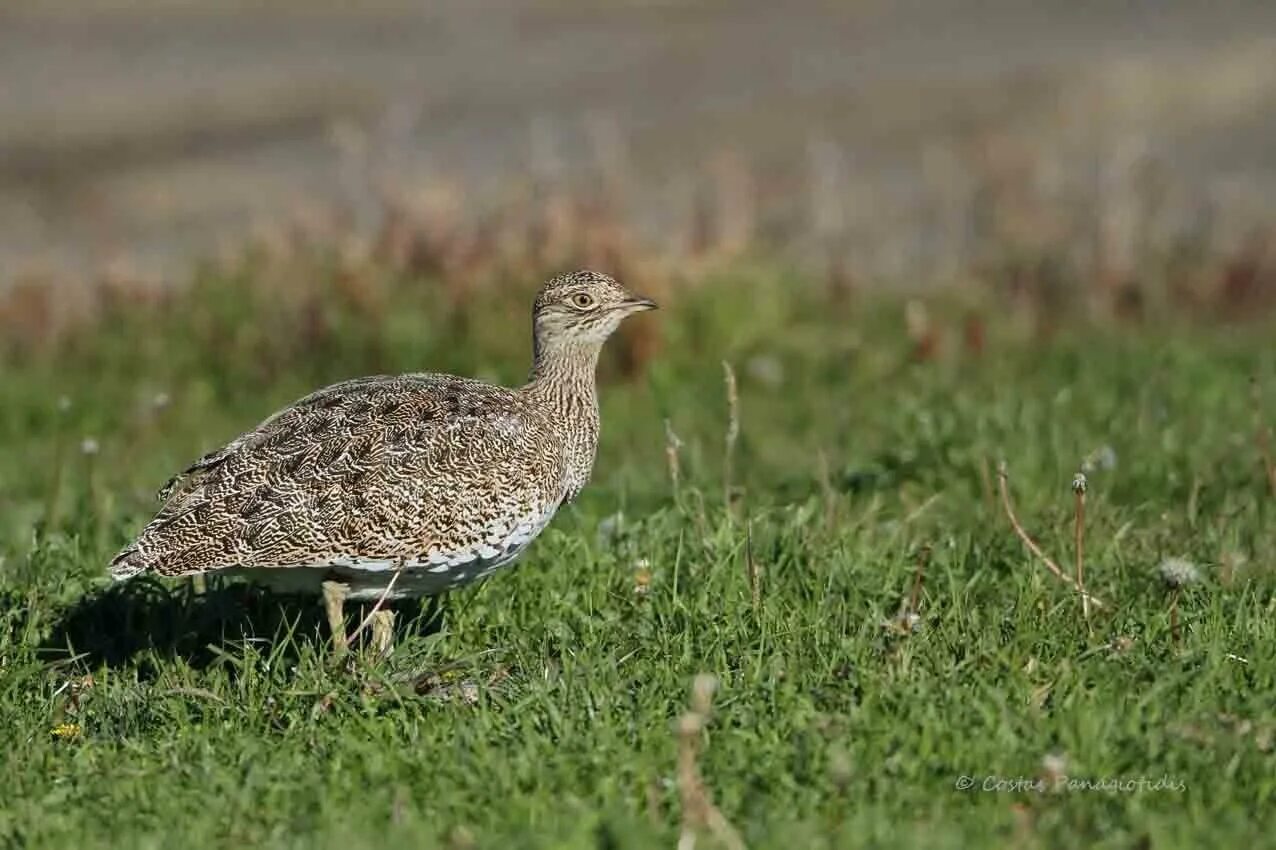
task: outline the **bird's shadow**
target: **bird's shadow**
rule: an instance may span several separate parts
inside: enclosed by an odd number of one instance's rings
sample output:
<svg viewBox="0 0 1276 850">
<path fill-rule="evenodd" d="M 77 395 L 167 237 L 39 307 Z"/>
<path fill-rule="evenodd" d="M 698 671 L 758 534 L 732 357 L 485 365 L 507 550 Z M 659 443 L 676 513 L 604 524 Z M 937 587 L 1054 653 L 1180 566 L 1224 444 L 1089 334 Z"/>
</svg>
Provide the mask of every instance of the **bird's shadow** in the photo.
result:
<svg viewBox="0 0 1276 850">
<path fill-rule="evenodd" d="M 195 669 L 203 669 L 225 658 L 229 646 L 251 640 L 262 651 L 287 660 L 297 659 L 304 645 L 326 643 L 332 638 L 320 597 L 280 595 L 248 583 L 216 583 L 198 593 L 189 584 L 175 589 L 143 577 L 86 597 L 62 613 L 41 645 L 41 653 L 49 660 L 71 660 L 90 667 L 118 667 L 133 663 L 138 656 L 149 653 L 179 658 Z M 443 607 L 438 599 L 387 604 L 396 611 L 396 639 L 409 634 L 431 634 L 441 627 Z M 353 629 L 363 616 L 361 607 L 350 605 L 346 612 L 347 627 Z"/>
</svg>

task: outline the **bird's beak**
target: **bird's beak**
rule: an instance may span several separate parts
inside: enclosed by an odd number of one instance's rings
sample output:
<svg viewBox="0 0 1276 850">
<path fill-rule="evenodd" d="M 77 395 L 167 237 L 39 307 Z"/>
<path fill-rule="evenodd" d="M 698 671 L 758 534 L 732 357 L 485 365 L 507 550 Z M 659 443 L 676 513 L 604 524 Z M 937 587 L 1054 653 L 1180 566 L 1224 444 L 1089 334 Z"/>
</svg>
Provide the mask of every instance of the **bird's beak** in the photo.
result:
<svg viewBox="0 0 1276 850">
<path fill-rule="evenodd" d="M 639 312 L 657 309 L 658 305 L 650 299 L 639 297 L 631 297 L 622 302 L 622 304 L 628 312 Z"/>
</svg>

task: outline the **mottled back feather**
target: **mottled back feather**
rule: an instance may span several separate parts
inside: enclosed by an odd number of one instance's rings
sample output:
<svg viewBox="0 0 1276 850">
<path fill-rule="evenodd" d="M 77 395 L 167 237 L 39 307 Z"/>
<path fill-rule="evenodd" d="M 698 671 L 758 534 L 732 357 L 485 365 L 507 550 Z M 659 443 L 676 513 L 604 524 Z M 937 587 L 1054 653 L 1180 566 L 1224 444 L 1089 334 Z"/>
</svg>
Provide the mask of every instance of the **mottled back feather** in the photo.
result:
<svg viewBox="0 0 1276 850">
<path fill-rule="evenodd" d="M 121 579 L 144 571 L 173 576 L 223 569 L 345 566 L 388 562 L 439 569 L 477 559 L 505 562 L 535 535 L 558 507 L 582 488 L 592 467 L 599 429 L 593 375 L 599 347 L 624 314 L 651 304 L 630 298 L 613 280 L 588 272 L 551 280 L 538 298 L 535 316 L 536 361 L 528 385 L 514 390 L 457 377 L 426 373 L 352 379 L 310 394 L 188 467 L 161 490 L 162 509 L 112 564 L 112 574 Z M 583 291 L 597 304 L 618 304 L 602 323 L 598 309 L 583 310 Z"/>
</svg>

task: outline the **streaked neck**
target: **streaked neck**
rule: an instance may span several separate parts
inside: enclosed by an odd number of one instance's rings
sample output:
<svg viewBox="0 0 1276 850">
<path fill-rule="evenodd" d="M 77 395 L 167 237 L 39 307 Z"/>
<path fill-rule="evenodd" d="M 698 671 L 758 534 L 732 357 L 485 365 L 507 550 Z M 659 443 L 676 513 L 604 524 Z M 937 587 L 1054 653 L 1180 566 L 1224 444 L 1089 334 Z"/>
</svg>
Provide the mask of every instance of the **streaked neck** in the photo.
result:
<svg viewBox="0 0 1276 850">
<path fill-rule="evenodd" d="M 522 390 L 529 395 L 547 401 L 564 413 L 570 413 L 583 407 L 596 409 L 596 370 L 601 348 L 597 344 L 556 343 L 551 346 L 537 345 L 529 380 Z"/>
</svg>

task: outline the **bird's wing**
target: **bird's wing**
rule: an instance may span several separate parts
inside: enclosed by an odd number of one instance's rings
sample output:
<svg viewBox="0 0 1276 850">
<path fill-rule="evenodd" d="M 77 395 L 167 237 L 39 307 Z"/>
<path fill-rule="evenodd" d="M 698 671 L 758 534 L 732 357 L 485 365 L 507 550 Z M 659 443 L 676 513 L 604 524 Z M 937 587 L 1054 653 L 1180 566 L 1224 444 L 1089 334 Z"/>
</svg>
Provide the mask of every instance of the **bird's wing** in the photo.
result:
<svg viewBox="0 0 1276 850">
<path fill-rule="evenodd" d="M 144 571 L 179 575 L 237 566 L 289 566 L 371 558 L 415 558 L 477 546 L 517 518 L 536 513 L 556 499 L 562 451 L 512 391 L 447 376 L 419 375 L 353 380 L 318 391 L 268 418 L 261 425 L 197 461 L 165 489 L 163 507 L 134 542 L 112 562 L 112 575 L 122 578 Z"/>
<path fill-rule="evenodd" d="M 173 503 L 178 503 L 208 475 L 222 464 L 242 451 L 269 440 L 301 420 L 317 418 L 316 410 L 328 410 L 327 404 L 354 396 L 369 388 L 394 379 L 383 376 L 354 379 L 334 384 L 310 394 L 269 416 L 254 429 L 239 436 L 225 445 L 207 453 L 168 480 L 157 494 L 157 499 L 162 503 L 161 514 Z"/>
</svg>

